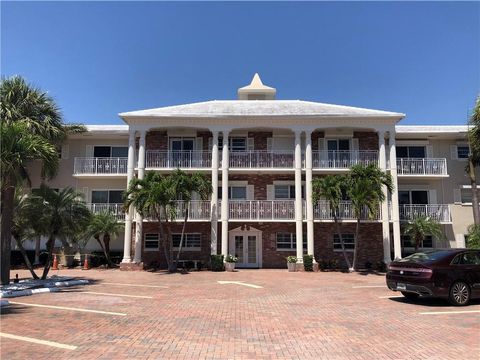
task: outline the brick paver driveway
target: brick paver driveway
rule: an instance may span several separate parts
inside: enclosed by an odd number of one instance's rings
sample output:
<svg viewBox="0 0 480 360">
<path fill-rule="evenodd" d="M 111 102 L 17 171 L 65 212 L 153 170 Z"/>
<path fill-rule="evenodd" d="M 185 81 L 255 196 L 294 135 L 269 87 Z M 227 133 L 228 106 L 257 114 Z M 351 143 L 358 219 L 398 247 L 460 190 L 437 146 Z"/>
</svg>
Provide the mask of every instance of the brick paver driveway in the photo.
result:
<svg viewBox="0 0 480 360">
<path fill-rule="evenodd" d="M 55 293 L 10 299 L 25 304 L 13 304 L 9 310 L 4 310 L 1 317 L 1 359 L 121 359 L 125 358 L 176 359 L 480 359 L 480 301 L 466 308 L 454 308 L 441 301 L 424 300 L 413 303 L 400 298 L 387 298 L 394 295 L 384 285 L 384 276 L 335 273 L 289 273 L 285 270 L 243 270 L 233 273 L 194 272 L 187 275 L 139 272 L 64 270 L 57 274 L 79 276 L 94 280 L 95 284 Z M 5 338 L 5 334 L 52 342 L 56 344 L 34 343 L 12 338 Z M 57 308 L 29 306 L 25 303 L 100 311 L 96 313 Z M 247 285 L 231 283 L 222 284 L 217 281 L 240 281 Z M 57 343 L 73 346 L 69 349 L 59 348 Z"/>
</svg>

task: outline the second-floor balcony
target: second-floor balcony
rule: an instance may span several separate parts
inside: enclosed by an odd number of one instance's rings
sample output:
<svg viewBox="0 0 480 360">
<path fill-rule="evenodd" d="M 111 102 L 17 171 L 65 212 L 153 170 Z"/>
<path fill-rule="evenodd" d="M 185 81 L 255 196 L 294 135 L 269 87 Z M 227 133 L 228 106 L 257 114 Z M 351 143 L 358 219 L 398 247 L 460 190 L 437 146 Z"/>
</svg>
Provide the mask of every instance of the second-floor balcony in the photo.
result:
<svg viewBox="0 0 480 360">
<path fill-rule="evenodd" d="M 231 151 L 229 154 L 229 167 L 234 169 L 237 168 L 265 168 L 269 169 L 278 168 L 284 168 L 293 169 L 295 156 L 294 151 L 282 150 L 254 150 L 250 151 Z"/>
<path fill-rule="evenodd" d="M 274 220 L 293 221 L 295 218 L 295 200 L 229 200 L 228 208 L 229 220 L 238 221 L 244 220 L 245 221 L 257 221 Z M 221 202 L 219 205 L 219 209 L 221 209 Z"/>
<path fill-rule="evenodd" d="M 329 221 L 334 219 L 335 212 L 332 210 L 328 201 L 321 201 L 314 205 L 314 220 L 318 220 L 320 221 L 325 220 Z M 336 215 L 339 220 L 346 221 L 357 221 L 356 213 L 353 205 L 351 201 L 340 201 L 337 213 Z M 364 221 L 377 221 L 381 219 L 381 209 L 378 209 L 377 214 L 370 214 L 367 207 L 364 207 L 360 213 L 360 219 Z"/>
<path fill-rule="evenodd" d="M 146 150 L 146 168 L 163 169 L 186 168 L 195 168 L 199 169 L 206 168 L 211 168 L 212 162 L 212 156 L 211 151 L 179 151 L 157 150 Z"/>
<path fill-rule="evenodd" d="M 425 217 L 430 218 L 440 223 L 451 223 L 451 215 L 450 206 L 447 204 L 400 204 L 399 207 L 399 216 L 401 221 L 409 221 L 419 217 Z"/>
<path fill-rule="evenodd" d="M 76 157 L 74 160 L 74 175 L 79 176 L 89 176 L 93 175 L 110 176 L 123 176 L 127 174 L 127 166 L 128 158 L 124 157 Z"/>
<path fill-rule="evenodd" d="M 124 207 L 123 203 L 88 203 L 87 206 L 93 214 L 106 213 L 110 213 L 115 216 L 118 221 L 123 221 L 125 218 Z"/>
<path fill-rule="evenodd" d="M 447 165 L 446 158 L 397 158 L 397 174 L 400 176 L 420 176 L 439 177 L 443 177 L 448 176 L 447 169 Z"/>
<path fill-rule="evenodd" d="M 313 169 L 348 169 L 355 165 L 361 165 L 378 164 L 378 151 L 374 150 L 355 150 L 345 151 L 341 150 L 337 151 L 314 151 L 312 154 Z"/>
</svg>

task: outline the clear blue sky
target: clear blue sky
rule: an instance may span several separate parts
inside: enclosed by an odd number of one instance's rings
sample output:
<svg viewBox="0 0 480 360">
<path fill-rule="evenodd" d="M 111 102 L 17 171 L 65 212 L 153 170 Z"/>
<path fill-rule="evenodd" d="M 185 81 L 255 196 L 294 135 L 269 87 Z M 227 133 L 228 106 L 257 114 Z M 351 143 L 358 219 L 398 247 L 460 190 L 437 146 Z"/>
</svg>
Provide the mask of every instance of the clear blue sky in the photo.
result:
<svg viewBox="0 0 480 360">
<path fill-rule="evenodd" d="M 249 83 L 253 74 L 259 72 L 265 84 L 276 87 L 278 99 L 300 99 L 403 112 L 408 115 L 403 124 L 463 124 L 480 88 L 480 2 L 368 3 L 321 2 L 311 3 L 241 3 L 83 2 L 1 2 L 1 71 L 4 76 L 19 74 L 46 90 L 57 100 L 67 121 L 89 124 L 121 124 L 118 112 L 215 99 L 236 99 L 236 89 Z"/>
</svg>

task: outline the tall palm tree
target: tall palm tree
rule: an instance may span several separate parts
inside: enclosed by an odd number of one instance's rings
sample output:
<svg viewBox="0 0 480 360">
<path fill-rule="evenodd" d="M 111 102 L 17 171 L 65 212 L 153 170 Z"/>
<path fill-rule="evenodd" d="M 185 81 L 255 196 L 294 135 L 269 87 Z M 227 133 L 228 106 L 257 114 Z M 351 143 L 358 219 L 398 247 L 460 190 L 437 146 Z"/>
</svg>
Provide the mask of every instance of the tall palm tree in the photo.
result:
<svg viewBox="0 0 480 360">
<path fill-rule="evenodd" d="M 124 204 L 126 211 L 131 205 L 145 218 L 149 217 L 157 220 L 163 248 L 169 271 L 175 271 L 173 264 L 173 252 L 168 240 L 170 237 L 169 227 L 167 226 L 168 222 L 174 220 L 176 216 L 176 211 L 175 202 L 177 198 L 176 189 L 171 176 L 162 175 L 156 172 L 147 172 L 144 179 L 132 179 L 124 196 L 125 200 Z"/>
<path fill-rule="evenodd" d="M 480 225 L 480 208 L 477 190 L 477 186 L 475 170 L 480 163 L 480 96 L 477 96 L 476 103 L 468 124 L 472 125 L 468 133 L 468 139 L 470 150 L 468 160 L 468 164 L 466 167 L 466 171 L 470 179 L 472 195 L 472 206 L 474 221 L 474 225 Z"/>
<path fill-rule="evenodd" d="M 61 144 L 69 133 L 84 131 L 84 126 L 64 125 L 59 109 L 52 98 L 45 93 L 27 83 L 22 77 L 16 76 L 0 80 L 0 92 L 1 144 L 1 196 L 2 200 L 1 245 L 1 255 L 0 278 L 2 284 L 9 283 L 10 270 L 11 232 L 13 217 L 14 195 L 15 187 L 29 178 L 25 166 L 28 161 L 35 160 L 41 160 L 43 165 L 42 170 L 42 176 L 50 177 L 55 174 L 58 164 L 58 158 L 56 150 Z"/>
<path fill-rule="evenodd" d="M 212 192 L 212 185 L 209 177 L 204 174 L 197 172 L 192 174 L 188 174 L 181 170 L 177 169 L 171 176 L 175 192 L 179 198 L 183 199 L 184 205 L 184 218 L 180 242 L 173 268 L 176 270 L 180 256 L 184 240 L 185 231 L 188 220 L 192 198 L 194 192 L 198 194 L 202 200 L 207 200 Z"/>
<path fill-rule="evenodd" d="M 381 203 L 386 200 L 383 190 L 383 186 L 386 186 L 388 191 L 393 191 L 393 185 L 391 175 L 383 172 L 374 163 L 367 166 L 361 165 L 352 166 L 349 176 L 347 194 L 351 200 L 356 219 L 356 227 L 353 263 L 353 268 L 357 270 L 357 258 L 360 233 L 360 224 L 363 217 L 374 218 L 378 215 Z"/>
<path fill-rule="evenodd" d="M 71 188 L 66 188 L 59 191 L 54 190 L 43 184 L 37 192 L 27 198 L 27 206 L 29 213 L 35 213 L 46 226 L 47 231 L 46 234 L 48 238 L 47 245 L 47 260 L 43 270 L 42 279 L 47 277 L 50 267 L 55 241 L 59 239 L 71 237 L 74 233 L 83 231 L 85 225 L 90 219 L 91 214 L 85 203 L 82 199 L 82 194 Z"/>
<path fill-rule="evenodd" d="M 99 244 L 102 249 L 106 258 L 107 263 L 107 267 L 113 267 L 116 265 L 111 261 L 110 250 L 110 242 L 111 238 L 116 238 L 122 230 L 124 226 L 117 219 L 112 212 L 105 211 L 94 215 L 92 217 L 88 227 L 88 232 Z"/>
<path fill-rule="evenodd" d="M 441 226 L 437 221 L 429 217 L 419 216 L 411 220 L 404 226 L 403 230 L 403 234 L 408 236 L 415 241 L 415 251 L 417 251 L 428 234 L 437 238 L 444 238 L 444 234 Z"/>
<path fill-rule="evenodd" d="M 318 203 L 322 199 L 328 201 L 330 210 L 333 215 L 334 222 L 338 236 L 339 236 L 342 252 L 349 271 L 351 271 L 352 267 L 350 261 L 346 252 L 341 229 L 341 223 L 339 219 L 339 206 L 340 202 L 343 198 L 343 194 L 346 194 L 347 183 L 345 175 L 326 175 L 328 176 L 315 178 L 312 182 L 312 190 L 313 188 L 312 200 L 314 204 Z"/>
</svg>

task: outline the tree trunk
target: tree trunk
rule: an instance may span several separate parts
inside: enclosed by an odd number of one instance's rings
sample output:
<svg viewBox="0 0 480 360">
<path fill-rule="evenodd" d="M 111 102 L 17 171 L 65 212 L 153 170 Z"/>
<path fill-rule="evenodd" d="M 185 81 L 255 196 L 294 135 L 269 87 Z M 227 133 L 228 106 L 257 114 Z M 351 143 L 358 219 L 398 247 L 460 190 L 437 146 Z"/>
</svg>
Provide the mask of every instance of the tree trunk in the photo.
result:
<svg viewBox="0 0 480 360">
<path fill-rule="evenodd" d="M 11 247 L 12 236 L 11 231 L 13 223 L 14 196 L 15 190 L 14 186 L 9 184 L 5 184 L 4 190 L 1 191 L 2 208 L 1 223 L 1 253 L 0 276 L 1 284 L 6 285 L 10 283 L 10 269 Z"/>
<path fill-rule="evenodd" d="M 161 215 L 158 216 L 159 228 L 160 236 L 162 240 L 162 246 L 164 250 L 164 254 L 167 264 L 167 268 L 170 270 L 171 261 L 170 260 L 168 251 L 167 247 L 166 232 L 163 227 L 161 216 Z"/>
<path fill-rule="evenodd" d="M 422 239 L 418 234 L 415 238 L 415 250 L 413 251 L 417 252 L 420 246 Z"/>
<path fill-rule="evenodd" d="M 342 252 L 348 268 L 350 272 L 352 270 L 352 266 L 348 257 L 347 253 L 346 253 L 340 226 L 340 224 L 337 217 L 336 212 L 334 212 L 334 221 L 337 231 L 341 245 Z"/>
<path fill-rule="evenodd" d="M 357 218 L 356 228 L 354 242 L 354 251 L 353 264 L 352 266 L 354 270 L 357 270 L 357 260 L 358 248 L 359 238 L 360 222 L 360 218 Z"/>
<path fill-rule="evenodd" d="M 40 258 L 39 260 L 40 253 L 41 237 L 40 235 L 36 237 L 35 244 L 35 256 L 34 265 L 39 265 L 40 263 Z"/>
<path fill-rule="evenodd" d="M 469 177 L 471 185 L 472 197 L 472 204 L 474 223 L 476 225 L 480 224 L 480 216 L 479 201 L 477 191 L 476 176 L 475 171 L 475 167 L 471 157 L 469 157 L 468 172 Z"/>
<path fill-rule="evenodd" d="M 115 264 L 112 262 L 110 254 L 110 235 L 109 233 L 105 233 L 103 236 L 104 249 L 104 253 L 106 257 L 107 265 L 107 267 L 112 268 L 110 267 L 115 267 Z"/>
<path fill-rule="evenodd" d="M 48 254 L 46 262 L 41 279 L 46 279 L 51 265 L 52 255 L 54 247 L 56 236 L 55 234 L 51 234 L 47 243 L 47 252 Z"/>
<path fill-rule="evenodd" d="M 188 220 L 189 204 L 187 203 L 186 207 L 186 211 L 184 219 L 184 221 L 182 229 L 181 238 L 175 262 L 175 267 L 178 268 L 178 263 L 183 244 L 184 237 L 186 226 Z"/>
<path fill-rule="evenodd" d="M 30 261 L 21 241 L 17 239 L 15 239 L 17 246 L 19 249 L 24 259 L 26 265 L 31 274 L 34 279 L 39 279 L 39 278 L 36 274 Z"/>
</svg>

